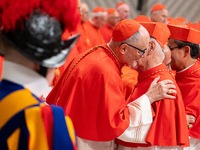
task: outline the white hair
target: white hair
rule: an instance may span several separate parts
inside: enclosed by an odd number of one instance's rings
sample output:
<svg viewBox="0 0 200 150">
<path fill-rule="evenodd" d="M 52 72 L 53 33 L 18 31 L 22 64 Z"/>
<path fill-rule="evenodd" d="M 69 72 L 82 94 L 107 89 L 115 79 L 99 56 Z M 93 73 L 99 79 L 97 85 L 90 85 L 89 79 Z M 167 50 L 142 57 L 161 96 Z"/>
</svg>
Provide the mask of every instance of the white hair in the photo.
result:
<svg viewBox="0 0 200 150">
<path fill-rule="evenodd" d="M 91 18 L 97 17 L 106 16 L 107 14 L 106 10 L 105 12 L 98 12 L 96 13 L 92 12 L 91 14 Z"/>
<path fill-rule="evenodd" d="M 150 37 L 150 42 L 153 41 L 154 41 L 156 45 L 156 49 L 160 57 L 161 56 L 163 59 L 164 61 L 165 56 L 164 51 L 160 44 L 158 43 L 154 37 Z"/>
<path fill-rule="evenodd" d="M 137 32 L 132 35 L 132 36 L 127 39 L 123 41 L 117 42 L 113 41 L 113 39 L 111 39 L 110 44 L 111 42 L 115 45 L 118 46 L 122 43 L 124 42 L 125 43 L 134 43 L 138 41 L 139 39 L 139 33 L 140 35 L 139 29 Z"/>
</svg>

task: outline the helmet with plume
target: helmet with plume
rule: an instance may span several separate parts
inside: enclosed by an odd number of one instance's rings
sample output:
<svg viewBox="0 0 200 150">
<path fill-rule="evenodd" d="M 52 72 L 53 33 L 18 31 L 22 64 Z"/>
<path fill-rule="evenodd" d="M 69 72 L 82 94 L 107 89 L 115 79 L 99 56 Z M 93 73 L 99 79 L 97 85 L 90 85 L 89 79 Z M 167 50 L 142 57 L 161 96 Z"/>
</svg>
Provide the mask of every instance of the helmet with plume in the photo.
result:
<svg viewBox="0 0 200 150">
<path fill-rule="evenodd" d="M 66 27 L 69 31 L 74 31 L 79 21 L 80 17 L 77 6 L 78 5 L 76 0 L 0 0 L 0 24 L 1 36 L 9 43 L 28 58 L 40 64 L 42 67 L 53 68 L 61 66 L 64 62 L 71 49 L 77 40 L 78 35 L 72 37 L 65 41 L 61 39 L 63 31 Z"/>
</svg>

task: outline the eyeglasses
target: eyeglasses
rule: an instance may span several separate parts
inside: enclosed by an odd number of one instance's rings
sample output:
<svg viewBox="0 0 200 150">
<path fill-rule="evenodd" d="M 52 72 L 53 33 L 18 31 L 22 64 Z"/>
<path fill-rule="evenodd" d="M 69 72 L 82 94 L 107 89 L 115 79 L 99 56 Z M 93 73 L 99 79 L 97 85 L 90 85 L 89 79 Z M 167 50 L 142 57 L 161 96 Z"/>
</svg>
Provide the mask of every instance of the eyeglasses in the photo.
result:
<svg viewBox="0 0 200 150">
<path fill-rule="evenodd" d="M 183 47 L 170 47 L 168 48 L 172 51 L 176 48 L 180 49 L 181 48 Z"/>
<path fill-rule="evenodd" d="M 119 45 L 126 44 L 131 47 L 136 49 L 141 52 L 141 56 L 144 55 L 145 51 L 146 53 L 147 48 L 143 50 L 140 49 L 130 44 L 124 42 Z"/>
</svg>

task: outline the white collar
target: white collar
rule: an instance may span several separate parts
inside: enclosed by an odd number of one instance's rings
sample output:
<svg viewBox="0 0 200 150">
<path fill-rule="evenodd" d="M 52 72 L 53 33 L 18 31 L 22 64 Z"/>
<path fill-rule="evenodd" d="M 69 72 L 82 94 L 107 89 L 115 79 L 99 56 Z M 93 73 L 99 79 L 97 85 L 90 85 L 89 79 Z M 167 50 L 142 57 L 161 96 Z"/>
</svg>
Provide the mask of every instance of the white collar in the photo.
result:
<svg viewBox="0 0 200 150">
<path fill-rule="evenodd" d="M 113 53 L 117 59 L 118 59 L 121 64 L 123 64 L 121 62 L 115 53 L 111 48 L 107 42 L 107 45 L 109 48 Z"/>
<path fill-rule="evenodd" d="M 41 94 L 44 94 L 46 90 L 49 86 L 47 80 L 39 74 L 33 70 L 29 68 L 22 65 L 18 64 L 5 60 L 4 60 L 3 64 L 3 68 L 2 79 L 5 79 L 21 85 L 22 85 L 27 88 L 34 94 L 39 97 L 43 95 Z"/>
<path fill-rule="evenodd" d="M 182 70 L 176 73 L 179 73 L 184 71 L 188 69 L 196 63 L 193 63 L 193 64 Z"/>
</svg>

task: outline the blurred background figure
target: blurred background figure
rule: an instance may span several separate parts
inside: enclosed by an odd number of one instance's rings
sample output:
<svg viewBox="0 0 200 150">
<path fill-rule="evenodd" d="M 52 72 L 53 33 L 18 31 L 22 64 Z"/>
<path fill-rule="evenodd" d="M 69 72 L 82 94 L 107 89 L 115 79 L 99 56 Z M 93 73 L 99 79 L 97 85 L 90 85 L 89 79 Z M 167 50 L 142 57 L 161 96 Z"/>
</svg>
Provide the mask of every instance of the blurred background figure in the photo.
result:
<svg viewBox="0 0 200 150">
<path fill-rule="evenodd" d="M 115 7 L 119 14 L 120 18 L 120 20 L 128 19 L 130 15 L 130 10 L 129 6 L 125 3 L 123 2 L 119 2 Z"/>
<path fill-rule="evenodd" d="M 108 8 L 110 9 L 107 9 L 108 17 L 107 16 L 107 21 L 103 27 L 100 28 L 102 29 L 100 29 L 106 43 L 108 43 L 111 39 L 113 29 L 115 26 L 120 20 L 120 18 L 118 12 L 117 13 L 116 9 L 112 8 Z"/>
<path fill-rule="evenodd" d="M 81 19 L 81 23 L 87 22 L 89 18 L 89 9 L 86 3 L 81 3 L 80 6 Z"/>
<path fill-rule="evenodd" d="M 186 19 L 182 17 L 179 17 L 175 19 L 178 20 L 184 23 L 185 24 L 189 23 L 188 22 L 187 19 Z"/>
<path fill-rule="evenodd" d="M 166 24 L 167 24 L 168 15 L 168 11 L 164 5 L 160 4 L 157 4 L 153 6 L 151 10 L 150 19 L 154 22 L 160 22 Z"/>
<path fill-rule="evenodd" d="M 167 20 L 167 24 L 171 21 L 176 19 L 172 18 L 174 17 L 169 17 Z"/>
<path fill-rule="evenodd" d="M 107 17 L 107 11 L 102 7 L 97 7 L 94 9 L 93 10 L 91 14 L 91 17 L 87 22 L 83 23 L 83 27 L 85 36 L 85 42 L 87 43 L 87 47 L 84 48 L 85 52 L 88 49 L 93 47 L 93 46 L 105 43 L 104 39 L 100 31 L 100 28 L 106 23 Z"/>
</svg>

